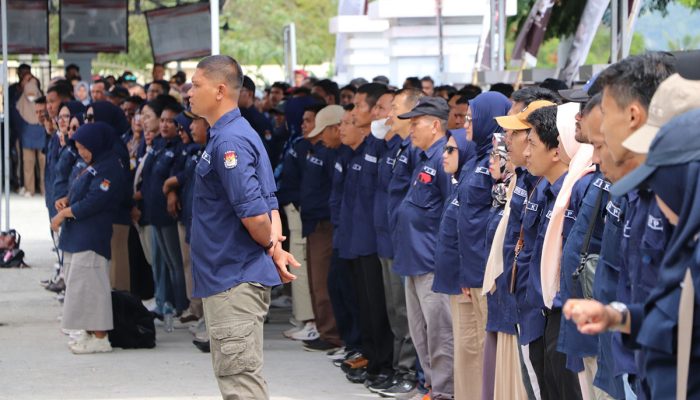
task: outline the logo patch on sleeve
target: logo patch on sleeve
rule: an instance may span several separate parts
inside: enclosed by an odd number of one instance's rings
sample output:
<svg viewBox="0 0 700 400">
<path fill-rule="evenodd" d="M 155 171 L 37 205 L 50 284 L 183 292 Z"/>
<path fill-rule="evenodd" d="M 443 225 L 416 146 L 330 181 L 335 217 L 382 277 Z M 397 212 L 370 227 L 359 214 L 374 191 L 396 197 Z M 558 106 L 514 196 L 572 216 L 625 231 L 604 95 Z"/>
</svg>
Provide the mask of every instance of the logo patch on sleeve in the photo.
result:
<svg viewBox="0 0 700 400">
<path fill-rule="evenodd" d="M 423 171 L 418 174 L 417 179 L 420 182 L 424 184 L 430 184 L 433 180 L 433 176 Z"/>
<path fill-rule="evenodd" d="M 99 186 L 102 191 L 106 192 L 109 190 L 111 182 L 107 179 L 103 179 L 103 180 Z"/>
<path fill-rule="evenodd" d="M 224 164 L 225 168 L 230 169 L 235 168 L 237 165 L 237 155 L 235 151 L 229 150 L 224 153 Z"/>
</svg>

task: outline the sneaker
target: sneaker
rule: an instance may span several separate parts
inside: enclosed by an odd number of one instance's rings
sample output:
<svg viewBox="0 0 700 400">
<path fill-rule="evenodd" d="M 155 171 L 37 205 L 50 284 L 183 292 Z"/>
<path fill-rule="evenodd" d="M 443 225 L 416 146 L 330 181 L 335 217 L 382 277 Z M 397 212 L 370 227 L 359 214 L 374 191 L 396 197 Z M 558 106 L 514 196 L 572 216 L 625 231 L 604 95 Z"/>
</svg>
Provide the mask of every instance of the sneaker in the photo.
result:
<svg viewBox="0 0 700 400">
<path fill-rule="evenodd" d="M 302 327 L 298 327 L 294 326 L 294 327 L 288 329 L 284 331 L 283 332 L 283 336 L 287 338 L 291 339 L 293 335 L 299 332 L 304 328 Z"/>
<path fill-rule="evenodd" d="M 271 301 L 270 306 L 276 308 L 291 308 L 292 306 L 292 300 L 290 296 L 282 295 Z"/>
<path fill-rule="evenodd" d="M 304 328 L 297 332 L 291 335 L 291 339 L 300 341 L 307 340 L 312 340 L 319 339 L 320 335 L 317 330 L 314 322 L 307 322 L 304 327 Z"/>
<path fill-rule="evenodd" d="M 68 334 L 70 338 L 68 342 L 69 347 L 81 341 L 85 340 L 89 336 L 85 330 L 75 330 Z"/>
<path fill-rule="evenodd" d="M 156 302 L 155 298 L 150 298 L 152 299 L 142 300 L 142 303 L 147 310 L 152 312 L 156 310 L 157 308 Z"/>
<path fill-rule="evenodd" d="M 397 376 L 392 374 L 390 375 L 380 375 L 376 377 L 373 381 L 366 385 L 371 392 L 376 393 L 386 390 L 394 386 L 399 380 Z"/>
<path fill-rule="evenodd" d="M 195 335 L 200 332 L 206 332 L 206 324 L 204 318 L 200 318 L 197 322 L 196 324 L 192 324 L 188 329 L 192 335 Z"/>
<path fill-rule="evenodd" d="M 304 350 L 311 352 L 326 352 L 338 350 L 340 347 L 324 340 L 319 338 L 315 340 L 309 341 L 304 341 Z"/>
<path fill-rule="evenodd" d="M 367 375 L 366 368 L 357 368 L 359 369 L 354 369 L 349 371 L 346 375 L 346 377 L 350 382 L 358 384 L 362 383 L 367 379 Z"/>
<path fill-rule="evenodd" d="M 339 360 L 344 360 L 347 354 L 345 347 L 339 347 L 341 348 L 330 350 L 326 353 L 327 357 L 332 360 L 336 360 L 341 359 Z"/>
<path fill-rule="evenodd" d="M 86 336 L 83 340 L 78 341 L 74 344 L 69 346 L 71 351 L 75 354 L 87 354 L 98 353 L 111 352 L 112 348 L 108 339 L 108 335 L 102 338 L 98 338 L 91 334 Z"/>
<path fill-rule="evenodd" d="M 395 381 L 394 385 L 384 390 L 376 391 L 381 397 L 392 398 L 396 398 L 406 396 L 410 397 L 420 393 L 422 395 L 417 389 L 417 385 L 415 381 L 403 379 L 398 379 L 400 380 Z"/>
<path fill-rule="evenodd" d="M 45 288 L 47 289 L 45 290 L 51 291 L 56 293 L 60 293 L 60 292 L 65 290 L 66 288 L 64 280 L 62 278 L 58 280 L 59 281 L 49 283 Z"/>
<path fill-rule="evenodd" d="M 204 342 L 210 340 L 210 338 L 207 331 L 205 330 L 201 332 L 198 332 L 194 337 L 196 341 Z"/>
</svg>

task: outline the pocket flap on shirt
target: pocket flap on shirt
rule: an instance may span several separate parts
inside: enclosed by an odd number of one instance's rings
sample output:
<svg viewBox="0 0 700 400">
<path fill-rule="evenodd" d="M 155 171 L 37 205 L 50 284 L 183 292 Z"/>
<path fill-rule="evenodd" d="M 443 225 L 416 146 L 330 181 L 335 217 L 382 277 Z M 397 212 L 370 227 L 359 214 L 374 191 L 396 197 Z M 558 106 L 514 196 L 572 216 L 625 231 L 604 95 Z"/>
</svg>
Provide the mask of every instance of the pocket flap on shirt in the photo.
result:
<svg viewBox="0 0 700 400">
<path fill-rule="evenodd" d="M 254 325 L 252 321 L 243 321 L 231 325 L 216 327 L 211 327 L 211 334 L 212 338 L 219 340 L 230 339 L 239 339 L 244 338 L 248 336 L 252 333 Z"/>
</svg>

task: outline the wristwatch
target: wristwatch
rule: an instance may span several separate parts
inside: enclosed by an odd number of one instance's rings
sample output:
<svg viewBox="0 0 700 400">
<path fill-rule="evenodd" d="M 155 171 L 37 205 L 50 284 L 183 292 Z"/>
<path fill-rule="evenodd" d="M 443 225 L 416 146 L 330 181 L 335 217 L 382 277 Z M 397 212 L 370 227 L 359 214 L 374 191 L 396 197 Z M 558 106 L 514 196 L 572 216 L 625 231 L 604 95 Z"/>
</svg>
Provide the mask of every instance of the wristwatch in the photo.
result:
<svg viewBox="0 0 700 400">
<path fill-rule="evenodd" d="M 625 327 L 627 323 L 629 316 L 629 311 L 627 306 L 623 303 L 614 301 L 608 304 L 610 307 L 621 314 L 621 319 L 619 324 L 613 326 L 608 330 L 613 331 L 619 331 Z"/>
<path fill-rule="evenodd" d="M 271 240 L 269 244 L 266 246 L 264 248 L 265 251 L 270 250 L 274 245 L 274 241 Z"/>
</svg>

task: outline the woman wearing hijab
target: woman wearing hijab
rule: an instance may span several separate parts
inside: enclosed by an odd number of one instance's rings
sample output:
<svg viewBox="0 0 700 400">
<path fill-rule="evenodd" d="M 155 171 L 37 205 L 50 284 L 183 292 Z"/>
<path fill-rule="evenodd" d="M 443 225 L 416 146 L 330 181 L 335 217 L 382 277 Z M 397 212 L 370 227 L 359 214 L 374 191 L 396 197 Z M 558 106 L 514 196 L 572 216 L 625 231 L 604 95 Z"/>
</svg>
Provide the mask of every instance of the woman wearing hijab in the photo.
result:
<svg viewBox="0 0 700 400">
<path fill-rule="evenodd" d="M 62 322 L 63 329 L 85 330 L 86 334 L 68 344 L 74 354 L 84 354 L 112 351 L 107 334 L 113 327 L 111 300 L 111 290 L 108 274 L 112 225 L 118 202 L 126 183 L 121 166 L 111 151 L 112 144 L 109 138 L 112 129 L 102 122 L 81 126 L 72 138 L 81 157 L 87 164 L 70 187 L 67 207 L 58 212 L 52 220 L 52 230 L 57 231 L 61 228 L 59 248 L 64 251 L 64 258 L 67 271 L 66 290 Z"/>
<path fill-rule="evenodd" d="M 133 199 L 133 193 L 130 186 L 123 192 L 119 202 L 119 206 L 114 222 L 111 248 L 113 256 L 111 260 L 110 279 L 113 289 L 131 291 L 129 259 L 129 231 L 135 206 Z M 87 123 L 96 122 L 102 122 L 110 126 L 112 151 L 117 156 L 124 173 L 124 177 L 127 181 L 131 178 L 129 155 L 127 148 L 120 136 L 129 129 L 129 124 L 123 111 L 117 106 L 107 101 L 98 101 L 88 106 L 86 114 Z"/>
<path fill-rule="evenodd" d="M 52 192 L 51 208 L 57 212 L 66 207 L 69 186 L 72 182 L 71 176 L 75 177 L 78 174 L 73 174 L 74 169 L 78 163 L 84 164 L 79 156 L 72 137 L 79 127 L 83 124 L 85 108 L 78 102 L 69 102 L 59 107 L 59 131 L 57 137 L 60 147 L 58 157 L 55 164 L 54 173 L 51 192 Z M 68 115 L 65 131 L 62 126 L 61 115 Z M 82 170 L 86 165 L 81 165 L 76 168 Z"/>
<path fill-rule="evenodd" d="M 74 96 L 82 105 L 87 106 L 91 103 L 89 83 L 82 81 L 78 81 L 74 86 Z"/>
<path fill-rule="evenodd" d="M 676 117 L 661 128 L 651 145 L 645 164 L 637 168 L 613 186 L 612 195 L 621 195 L 641 185 L 646 185 L 655 193 L 661 210 L 675 228 L 666 249 L 655 286 L 644 303 L 626 304 L 615 302 L 605 305 L 593 300 L 569 300 L 564 307 L 564 315 L 575 322 L 582 333 L 597 334 L 607 331 L 620 331 L 627 346 L 641 348 L 647 382 L 653 399 L 674 399 L 697 398 L 700 394 L 700 333 L 699 299 L 700 293 L 700 245 L 697 238 L 700 228 L 700 136 L 695 134 L 700 123 L 700 110 L 696 109 Z"/>
<path fill-rule="evenodd" d="M 468 399 L 481 398 L 482 393 L 481 379 L 475 381 L 468 376 L 481 376 L 483 369 L 483 350 L 487 317 L 487 308 L 486 299 L 480 294 L 483 284 L 485 267 L 490 245 L 486 239 L 488 219 L 492 204 L 492 196 L 493 180 L 489 172 L 489 160 L 492 147 L 493 133 L 501 131 L 494 118 L 507 114 L 511 106 L 510 102 L 502 93 L 489 92 L 478 95 L 470 103 L 465 124 L 468 139 L 476 144 L 476 156 L 474 164 L 470 170 L 460 172 L 464 175 L 459 186 L 458 244 L 461 256 L 459 282 L 462 293 L 457 301 L 460 325 L 464 327 L 476 326 L 476 329 L 460 329 L 460 340 L 455 342 L 455 399 Z"/>
</svg>

